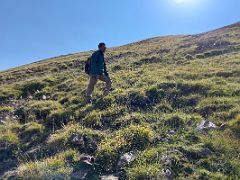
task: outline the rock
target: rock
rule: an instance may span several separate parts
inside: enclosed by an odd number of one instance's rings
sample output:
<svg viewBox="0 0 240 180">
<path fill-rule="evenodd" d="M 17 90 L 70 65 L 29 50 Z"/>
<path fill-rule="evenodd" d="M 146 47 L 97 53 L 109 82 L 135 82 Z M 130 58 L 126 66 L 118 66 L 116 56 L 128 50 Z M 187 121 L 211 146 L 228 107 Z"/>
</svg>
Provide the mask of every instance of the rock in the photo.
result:
<svg viewBox="0 0 240 180">
<path fill-rule="evenodd" d="M 175 130 L 171 130 L 170 129 L 169 134 L 172 135 L 176 134 Z"/>
<path fill-rule="evenodd" d="M 84 169 L 76 172 L 73 172 L 71 176 L 72 176 L 73 179 L 86 179 L 86 177 L 88 174 L 89 170 L 88 169 Z"/>
<path fill-rule="evenodd" d="M 221 124 L 219 127 L 220 130 L 223 130 L 227 128 L 229 126 L 226 124 Z"/>
<path fill-rule="evenodd" d="M 33 99 L 33 95 L 32 97 L 31 95 L 27 97 L 28 100 L 32 100 Z"/>
<path fill-rule="evenodd" d="M 5 179 L 17 179 L 17 174 L 18 174 L 16 170 L 12 170 L 14 171 L 9 171 L 4 174 L 2 178 Z"/>
<path fill-rule="evenodd" d="M 14 115 L 11 117 L 15 120 L 19 119 L 19 116 L 18 115 Z"/>
<path fill-rule="evenodd" d="M 83 162 L 89 165 L 92 165 L 95 161 L 94 157 L 93 157 L 89 155 L 84 154 L 80 155 L 80 158 L 79 158 L 81 162 Z"/>
<path fill-rule="evenodd" d="M 87 136 L 88 135 L 82 134 L 78 134 L 74 133 L 70 136 L 69 140 L 72 144 L 73 145 L 77 147 L 80 151 L 85 153 L 90 154 L 94 153 L 97 149 L 97 140 Z"/>
<path fill-rule="evenodd" d="M 172 180 L 174 177 L 173 173 L 168 169 L 164 168 L 162 171 L 162 172 L 166 178 L 168 180 Z"/>
<path fill-rule="evenodd" d="M 73 133 L 70 138 L 70 141 L 75 145 L 83 145 L 84 147 L 84 137 L 82 135 Z"/>
<path fill-rule="evenodd" d="M 42 98 L 42 100 L 47 100 L 47 96 L 45 95 L 43 95 Z"/>
<path fill-rule="evenodd" d="M 104 175 L 100 177 L 101 179 L 102 180 L 119 180 L 119 176 L 115 174 L 112 174 L 108 175 Z"/>
<path fill-rule="evenodd" d="M 165 165 L 167 165 L 171 163 L 171 158 L 167 155 L 162 155 L 160 158 L 161 162 Z"/>
<path fill-rule="evenodd" d="M 0 124 L 3 125 L 6 123 L 4 120 L 0 120 Z"/>
<path fill-rule="evenodd" d="M 185 59 L 188 60 L 193 60 L 194 59 L 192 55 L 188 54 L 186 56 L 185 54 Z"/>
<path fill-rule="evenodd" d="M 212 154 L 212 151 L 208 148 L 204 148 L 199 152 L 199 156 L 203 158 Z"/>
<path fill-rule="evenodd" d="M 217 128 L 216 127 L 216 126 L 213 122 L 209 121 L 202 121 L 197 127 L 196 129 L 199 131 L 207 131 L 213 129 Z"/>
<path fill-rule="evenodd" d="M 118 168 L 121 168 L 125 166 L 135 159 L 136 157 L 136 152 L 130 151 L 130 152 L 123 154 L 120 158 L 117 165 Z"/>
</svg>

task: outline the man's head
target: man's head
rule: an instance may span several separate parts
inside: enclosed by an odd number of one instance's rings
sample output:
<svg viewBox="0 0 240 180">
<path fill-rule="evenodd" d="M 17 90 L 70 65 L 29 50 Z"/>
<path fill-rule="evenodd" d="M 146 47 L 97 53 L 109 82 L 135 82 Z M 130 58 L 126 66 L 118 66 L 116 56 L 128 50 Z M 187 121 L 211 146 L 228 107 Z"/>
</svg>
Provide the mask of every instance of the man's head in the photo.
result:
<svg viewBox="0 0 240 180">
<path fill-rule="evenodd" d="M 102 42 L 100 44 L 99 42 L 98 49 L 100 50 L 104 53 L 106 50 L 106 44 Z"/>
</svg>

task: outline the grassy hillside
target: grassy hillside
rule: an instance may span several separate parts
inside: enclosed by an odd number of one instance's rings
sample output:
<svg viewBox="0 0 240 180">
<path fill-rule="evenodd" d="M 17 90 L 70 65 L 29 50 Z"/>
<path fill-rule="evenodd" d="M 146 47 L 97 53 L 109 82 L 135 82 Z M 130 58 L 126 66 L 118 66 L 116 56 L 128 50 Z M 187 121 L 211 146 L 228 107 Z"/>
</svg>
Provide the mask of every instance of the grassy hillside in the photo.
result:
<svg viewBox="0 0 240 180">
<path fill-rule="evenodd" d="M 0 177 L 8 179 L 77 179 L 81 177 L 85 179 L 105 179 L 109 178 L 134 179 L 240 179 L 240 28 L 240 22 L 211 32 L 192 35 L 184 35 L 153 38 L 118 47 L 108 49 L 106 56 L 109 71 L 113 81 L 113 92 L 104 98 L 101 94 L 105 84 L 99 82 L 95 90 L 93 104 L 85 104 L 84 99 L 85 91 L 89 78 L 84 73 L 83 68 L 85 59 L 91 55 L 91 51 L 57 57 L 0 72 Z M 200 130 L 200 125 L 205 121 L 205 130 Z"/>
</svg>

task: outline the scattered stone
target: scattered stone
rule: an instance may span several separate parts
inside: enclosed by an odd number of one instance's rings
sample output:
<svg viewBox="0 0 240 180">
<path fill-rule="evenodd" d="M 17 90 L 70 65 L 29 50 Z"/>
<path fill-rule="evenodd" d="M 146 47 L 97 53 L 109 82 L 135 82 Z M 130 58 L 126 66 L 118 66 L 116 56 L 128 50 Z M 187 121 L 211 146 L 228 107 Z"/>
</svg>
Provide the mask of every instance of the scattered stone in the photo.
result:
<svg viewBox="0 0 240 180">
<path fill-rule="evenodd" d="M 213 129 L 217 128 L 216 127 L 216 126 L 213 122 L 209 121 L 202 121 L 197 127 L 196 129 L 199 131 L 207 131 Z"/>
<path fill-rule="evenodd" d="M 204 157 L 208 156 L 212 154 L 212 151 L 208 148 L 204 148 L 200 151 L 199 155 L 200 157 Z"/>
<path fill-rule="evenodd" d="M 219 127 L 220 130 L 223 130 L 227 128 L 229 126 L 226 124 L 221 124 Z"/>
<path fill-rule="evenodd" d="M 173 173 L 168 169 L 164 168 L 162 171 L 162 172 L 166 178 L 168 180 L 172 180 L 174 177 Z"/>
<path fill-rule="evenodd" d="M 188 120 L 186 124 L 186 125 L 191 126 L 194 122 L 192 119 L 190 120 Z"/>
<path fill-rule="evenodd" d="M 194 59 L 192 55 L 188 54 L 186 56 L 185 54 L 185 59 L 188 60 L 193 60 Z"/>
<path fill-rule="evenodd" d="M 120 158 L 117 165 L 118 168 L 121 168 L 125 166 L 135 159 L 136 157 L 136 152 L 130 151 L 130 152 L 123 154 Z"/>
<path fill-rule="evenodd" d="M 170 134 L 165 134 L 167 135 L 159 135 L 161 136 L 157 137 L 157 141 L 159 141 L 165 143 L 169 143 L 173 141 L 173 140 Z"/>
<path fill-rule="evenodd" d="M 4 120 L 0 120 L 0 124 L 4 125 L 6 122 Z"/>
<path fill-rule="evenodd" d="M 176 134 L 175 130 L 171 130 L 170 129 L 169 134 L 172 135 Z"/>
<path fill-rule="evenodd" d="M 119 176 L 115 174 L 112 174 L 108 175 L 104 175 L 100 177 L 101 179 L 102 180 L 119 180 Z"/>
<path fill-rule="evenodd" d="M 32 100 L 33 99 L 33 95 L 32 97 L 31 95 L 27 97 L 28 100 Z"/>
<path fill-rule="evenodd" d="M 71 175 L 73 179 L 86 179 L 86 177 L 88 174 L 89 170 L 87 169 L 82 169 L 82 170 L 72 173 L 72 175 Z"/>
<path fill-rule="evenodd" d="M 11 171 L 9 171 L 4 174 L 2 178 L 5 179 L 17 179 L 17 171 L 15 170 Z"/>
<path fill-rule="evenodd" d="M 97 139 L 95 139 L 91 138 L 84 134 L 78 134 L 74 133 L 70 136 L 69 140 L 72 144 L 73 145 L 77 147 L 80 151 L 88 154 L 92 154 L 92 153 L 96 152 L 97 148 Z"/>
<path fill-rule="evenodd" d="M 84 145 L 84 137 L 82 135 L 73 133 L 70 138 L 70 141 L 75 145 Z"/>
<path fill-rule="evenodd" d="M 42 100 L 47 100 L 47 96 L 45 95 L 43 95 L 42 98 Z"/>
<path fill-rule="evenodd" d="M 165 165 L 167 165 L 171 163 L 171 158 L 167 155 L 162 155 L 160 158 L 161 162 Z"/>
<path fill-rule="evenodd" d="M 19 119 L 18 115 L 13 115 L 12 117 L 14 120 Z"/>
<path fill-rule="evenodd" d="M 80 158 L 79 158 L 81 162 L 83 162 L 89 165 L 92 165 L 95 161 L 94 157 L 93 157 L 89 155 L 84 154 L 80 155 Z"/>
</svg>

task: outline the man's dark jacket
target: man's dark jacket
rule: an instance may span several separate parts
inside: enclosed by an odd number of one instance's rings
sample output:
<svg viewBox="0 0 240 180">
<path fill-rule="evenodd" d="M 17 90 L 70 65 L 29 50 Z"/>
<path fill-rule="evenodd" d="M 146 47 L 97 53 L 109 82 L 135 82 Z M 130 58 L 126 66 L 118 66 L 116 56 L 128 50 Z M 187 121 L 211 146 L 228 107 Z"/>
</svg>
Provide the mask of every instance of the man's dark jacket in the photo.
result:
<svg viewBox="0 0 240 180">
<path fill-rule="evenodd" d="M 99 51 L 94 52 L 91 57 L 91 65 L 90 74 L 95 75 L 104 75 L 102 74 L 108 75 L 105 62 L 104 59 L 104 54 L 101 50 L 97 50 Z"/>
</svg>

